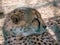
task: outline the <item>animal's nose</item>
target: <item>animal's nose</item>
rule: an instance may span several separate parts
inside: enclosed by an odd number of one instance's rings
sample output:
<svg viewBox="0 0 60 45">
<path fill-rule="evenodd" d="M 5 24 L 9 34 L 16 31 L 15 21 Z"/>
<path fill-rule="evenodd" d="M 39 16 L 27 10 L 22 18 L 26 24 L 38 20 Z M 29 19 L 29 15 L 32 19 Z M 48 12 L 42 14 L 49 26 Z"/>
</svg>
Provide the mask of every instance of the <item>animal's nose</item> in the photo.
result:
<svg viewBox="0 0 60 45">
<path fill-rule="evenodd" d="M 18 23 L 20 20 L 20 18 L 16 16 L 12 17 L 12 19 L 13 23 L 18 24 Z"/>
<path fill-rule="evenodd" d="M 47 26 L 45 25 L 43 26 L 44 30 Z"/>
</svg>

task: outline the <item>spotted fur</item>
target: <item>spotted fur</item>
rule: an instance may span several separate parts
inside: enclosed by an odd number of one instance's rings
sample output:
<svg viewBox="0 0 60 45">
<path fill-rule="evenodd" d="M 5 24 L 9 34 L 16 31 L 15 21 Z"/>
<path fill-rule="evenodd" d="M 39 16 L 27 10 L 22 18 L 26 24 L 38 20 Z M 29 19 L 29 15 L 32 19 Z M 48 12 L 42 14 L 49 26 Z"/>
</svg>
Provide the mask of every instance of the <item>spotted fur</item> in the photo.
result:
<svg viewBox="0 0 60 45">
<path fill-rule="evenodd" d="M 46 27 L 43 20 L 42 19 L 40 13 L 36 9 L 32 9 L 32 8 L 18 8 L 9 13 L 9 14 L 8 13 L 6 19 L 5 19 L 5 23 L 4 22 L 3 33 L 4 33 L 5 42 L 4 45 L 59 45 L 57 44 L 56 40 L 53 39 L 51 35 L 46 31 Z M 25 27 L 24 31 L 26 31 L 26 33 L 18 32 L 21 31 L 23 27 Z M 33 26 L 34 28 L 31 29 L 28 29 L 29 28 Z M 37 29 L 33 31 L 29 31 L 33 29 Z M 29 32 L 27 33 L 27 31 Z M 28 36 L 27 34 L 29 34 Z M 21 29 L 21 30 L 20 29 Z M 28 30 L 27 30 L 28 29 Z"/>
</svg>

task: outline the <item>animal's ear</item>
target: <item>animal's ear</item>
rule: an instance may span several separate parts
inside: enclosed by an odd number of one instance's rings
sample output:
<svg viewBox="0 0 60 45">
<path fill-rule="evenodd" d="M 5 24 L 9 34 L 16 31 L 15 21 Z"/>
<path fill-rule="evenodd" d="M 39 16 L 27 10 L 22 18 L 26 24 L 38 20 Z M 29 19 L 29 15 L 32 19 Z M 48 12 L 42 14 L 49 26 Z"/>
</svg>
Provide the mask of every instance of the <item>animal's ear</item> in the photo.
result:
<svg viewBox="0 0 60 45">
<path fill-rule="evenodd" d="M 44 27 L 42 28 L 46 28 L 46 26 L 42 18 L 40 13 L 35 9 L 33 9 L 34 14 L 36 15 L 41 24 L 40 25 Z"/>
</svg>

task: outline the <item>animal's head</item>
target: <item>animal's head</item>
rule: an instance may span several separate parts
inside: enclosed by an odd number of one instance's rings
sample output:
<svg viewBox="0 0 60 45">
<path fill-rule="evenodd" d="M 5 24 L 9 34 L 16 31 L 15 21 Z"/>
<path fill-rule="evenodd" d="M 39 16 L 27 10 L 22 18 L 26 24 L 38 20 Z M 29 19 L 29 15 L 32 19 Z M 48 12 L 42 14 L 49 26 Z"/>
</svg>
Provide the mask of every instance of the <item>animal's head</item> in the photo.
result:
<svg viewBox="0 0 60 45">
<path fill-rule="evenodd" d="M 43 20 L 42 21 L 41 15 L 36 9 L 28 8 L 18 8 L 14 10 L 7 15 L 5 26 L 6 24 L 7 28 L 7 29 L 12 31 L 13 30 L 11 29 L 16 30 L 19 32 L 19 30 L 24 30 L 25 31 L 32 30 L 36 30 L 40 29 L 41 25 L 44 29 L 46 27 Z"/>
</svg>

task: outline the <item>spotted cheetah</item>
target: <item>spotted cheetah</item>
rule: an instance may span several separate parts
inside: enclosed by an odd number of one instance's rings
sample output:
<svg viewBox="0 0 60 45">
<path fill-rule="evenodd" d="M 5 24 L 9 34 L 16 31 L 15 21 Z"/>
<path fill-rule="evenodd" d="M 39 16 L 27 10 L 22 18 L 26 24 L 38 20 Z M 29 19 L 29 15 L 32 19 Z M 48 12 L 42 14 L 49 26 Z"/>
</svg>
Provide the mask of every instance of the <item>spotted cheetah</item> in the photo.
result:
<svg viewBox="0 0 60 45">
<path fill-rule="evenodd" d="M 60 16 L 55 16 L 53 17 L 48 19 L 49 21 L 48 20 L 47 25 L 50 29 L 53 29 L 51 30 L 55 33 L 55 37 L 56 36 L 59 43 L 59 45 L 60 45 Z"/>
<path fill-rule="evenodd" d="M 56 41 L 56 40 L 53 39 L 51 35 L 47 32 L 45 23 L 44 22 L 42 18 L 41 19 L 41 14 L 35 9 L 31 8 L 27 7 L 29 8 L 25 7 L 19 7 L 21 8 L 17 8 L 12 11 L 11 12 L 7 14 L 3 28 L 3 32 L 5 40 L 4 45 L 58 45 Z"/>
</svg>

